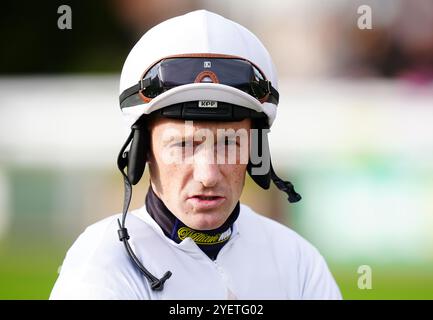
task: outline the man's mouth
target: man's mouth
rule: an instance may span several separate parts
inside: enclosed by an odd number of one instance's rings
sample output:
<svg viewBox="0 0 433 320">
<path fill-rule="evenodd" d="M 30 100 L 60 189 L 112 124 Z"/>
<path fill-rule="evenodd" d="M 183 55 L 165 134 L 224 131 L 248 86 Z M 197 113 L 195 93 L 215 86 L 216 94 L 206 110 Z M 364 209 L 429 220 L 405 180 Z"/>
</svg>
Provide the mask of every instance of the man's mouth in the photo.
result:
<svg viewBox="0 0 433 320">
<path fill-rule="evenodd" d="M 211 196 L 195 195 L 197 196 L 193 196 L 193 198 L 197 198 L 201 200 L 215 200 L 220 198 L 224 198 L 220 196 Z"/>
<path fill-rule="evenodd" d="M 192 205 L 198 209 L 210 209 L 219 207 L 225 200 L 225 197 L 216 195 L 194 195 L 196 196 L 189 197 L 188 200 Z"/>
</svg>

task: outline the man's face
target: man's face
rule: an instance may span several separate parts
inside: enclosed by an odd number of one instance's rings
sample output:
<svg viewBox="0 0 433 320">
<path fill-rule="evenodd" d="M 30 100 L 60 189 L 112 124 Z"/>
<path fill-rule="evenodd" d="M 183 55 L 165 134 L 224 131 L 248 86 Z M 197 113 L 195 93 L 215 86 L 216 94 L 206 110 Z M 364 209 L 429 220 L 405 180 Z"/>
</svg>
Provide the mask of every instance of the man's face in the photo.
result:
<svg viewBox="0 0 433 320">
<path fill-rule="evenodd" d="M 197 230 L 208 230 L 217 228 L 225 222 L 235 207 L 240 197 L 244 184 L 249 151 L 251 120 L 247 119 L 237 122 L 224 122 L 200 121 L 186 122 L 182 120 L 163 118 L 157 118 L 150 124 L 151 140 L 151 151 L 149 157 L 150 178 L 153 189 L 171 212 L 186 225 Z M 210 194 L 211 198 L 206 198 L 202 196 Z"/>
</svg>

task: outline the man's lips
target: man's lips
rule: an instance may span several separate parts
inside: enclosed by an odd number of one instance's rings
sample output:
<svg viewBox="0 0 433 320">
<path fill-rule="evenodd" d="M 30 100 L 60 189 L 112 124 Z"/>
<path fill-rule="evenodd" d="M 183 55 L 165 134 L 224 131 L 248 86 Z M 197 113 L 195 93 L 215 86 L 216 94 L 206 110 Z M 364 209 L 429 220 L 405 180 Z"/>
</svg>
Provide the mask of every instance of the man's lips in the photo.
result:
<svg viewBox="0 0 433 320">
<path fill-rule="evenodd" d="M 217 195 L 212 195 L 198 194 L 200 195 L 195 195 L 188 198 L 187 201 L 191 203 L 192 205 L 198 209 L 210 209 L 215 208 L 219 206 L 225 201 L 225 197 Z"/>
<path fill-rule="evenodd" d="M 190 197 L 187 199 L 194 198 L 198 198 L 204 200 L 213 200 L 219 198 L 224 198 L 224 197 L 219 195 L 213 194 L 198 194 Z"/>
</svg>

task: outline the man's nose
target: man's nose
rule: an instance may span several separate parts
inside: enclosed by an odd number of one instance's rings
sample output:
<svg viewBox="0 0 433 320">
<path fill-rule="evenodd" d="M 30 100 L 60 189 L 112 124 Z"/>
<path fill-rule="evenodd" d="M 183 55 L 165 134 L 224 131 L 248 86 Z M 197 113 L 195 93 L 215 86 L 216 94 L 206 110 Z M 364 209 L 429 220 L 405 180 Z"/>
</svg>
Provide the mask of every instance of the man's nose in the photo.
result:
<svg viewBox="0 0 433 320">
<path fill-rule="evenodd" d="M 215 163 L 214 159 L 209 157 L 203 158 L 197 161 L 194 161 L 194 170 L 193 175 L 195 180 L 199 182 L 205 187 L 212 187 L 218 184 L 222 177 L 221 168 L 217 163 Z"/>
</svg>

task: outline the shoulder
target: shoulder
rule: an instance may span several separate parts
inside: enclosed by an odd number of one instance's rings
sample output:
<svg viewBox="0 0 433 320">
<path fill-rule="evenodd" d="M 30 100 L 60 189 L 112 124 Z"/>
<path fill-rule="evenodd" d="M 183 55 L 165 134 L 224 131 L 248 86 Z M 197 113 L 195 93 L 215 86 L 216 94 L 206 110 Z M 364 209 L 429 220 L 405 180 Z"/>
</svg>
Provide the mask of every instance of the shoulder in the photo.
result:
<svg viewBox="0 0 433 320">
<path fill-rule="evenodd" d="M 65 261 L 67 264 L 62 265 L 62 271 L 68 271 L 67 268 L 82 268 L 85 264 L 85 262 L 94 261 L 92 262 L 104 263 L 103 259 L 114 259 L 119 258 L 118 255 L 122 246 L 117 237 L 117 220 L 122 215 L 118 214 L 106 218 L 87 227 L 78 237 L 66 254 Z"/>
<path fill-rule="evenodd" d="M 117 214 L 109 217 L 97 222 L 86 228 L 82 234 L 78 237 L 67 253 L 62 265 L 60 274 L 52 291 L 50 299 L 121 299 L 125 298 L 130 299 L 138 298 L 136 288 L 131 288 L 131 283 L 140 277 L 137 272 L 131 265 L 124 249 L 123 244 L 119 239 L 117 234 L 118 226 L 117 219 L 121 218 L 121 214 Z M 133 215 L 129 215 L 126 222 L 133 227 L 140 223 L 139 219 Z"/>
<path fill-rule="evenodd" d="M 341 295 L 338 288 L 325 260 L 316 247 L 296 232 L 288 227 L 276 221 L 257 213 L 248 206 L 241 204 L 241 211 L 239 225 L 240 232 L 247 236 L 244 238 L 260 239 L 254 245 L 273 251 L 280 268 L 292 269 L 293 264 L 296 264 L 296 276 L 299 282 L 299 286 L 300 290 L 299 297 L 303 299 L 340 299 Z"/>
<path fill-rule="evenodd" d="M 244 234 L 246 233 L 253 238 L 260 236 L 260 238 L 266 237 L 270 241 L 278 243 L 281 247 L 283 244 L 297 251 L 307 252 L 313 255 L 318 254 L 317 249 L 305 239 L 296 232 L 288 227 L 276 221 L 258 213 L 245 204 L 241 204 L 241 212 L 239 221 L 240 225 L 239 226 Z"/>
</svg>

